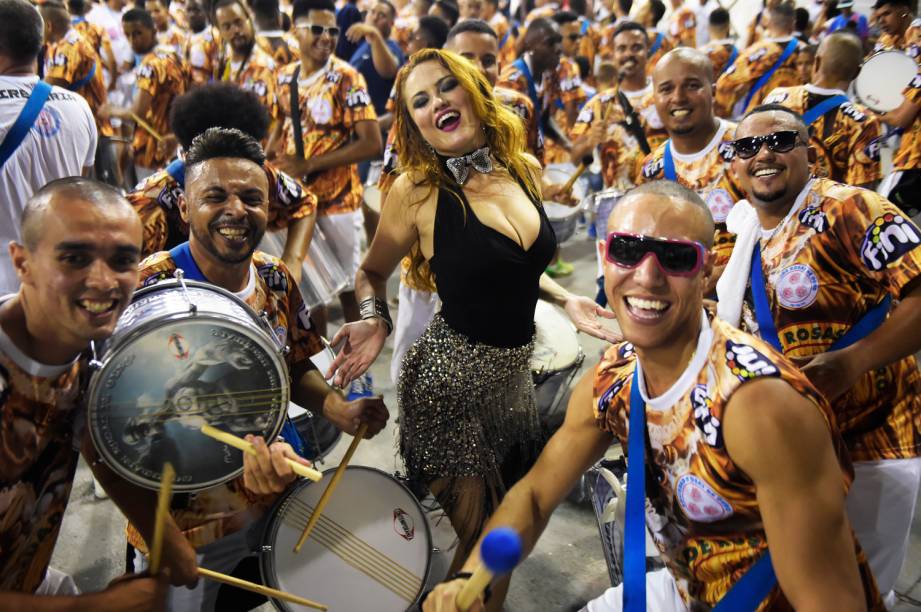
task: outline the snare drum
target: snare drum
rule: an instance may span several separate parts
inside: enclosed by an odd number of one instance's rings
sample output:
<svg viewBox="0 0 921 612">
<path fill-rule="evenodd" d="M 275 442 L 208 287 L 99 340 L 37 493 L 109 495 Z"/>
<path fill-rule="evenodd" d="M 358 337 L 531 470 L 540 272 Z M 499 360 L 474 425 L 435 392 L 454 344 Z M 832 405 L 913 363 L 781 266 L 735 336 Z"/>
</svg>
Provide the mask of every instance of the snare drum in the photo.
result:
<svg viewBox="0 0 921 612">
<path fill-rule="evenodd" d="M 544 202 L 543 206 L 548 219 L 557 239 L 558 243 L 562 243 L 568 240 L 574 236 L 577 226 L 578 218 L 581 212 L 579 207 L 568 206 L 553 202 Z"/>
<path fill-rule="evenodd" d="M 342 432 L 326 418 L 315 414 L 294 403 L 289 403 L 288 415 L 300 435 L 305 448 L 305 456 L 308 460 L 322 462 L 323 458 L 333 449 L 341 438 Z M 325 373 L 335 358 L 335 353 L 323 337 L 324 349 L 310 358 L 312 362 L 319 372 Z"/>
<path fill-rule="evenodd" d="M 335 256 L 321 228 L 317 225 L 314 230 L 308 253 L 303 264 L 301 281 L 299 285 L 304 301 L 308 309 L 330 303 L 348 286 L 349 277 Z M 277 257 L 282 257 L 287 236 L 287 230 L 284 229 L 272 232 L 266 232 L 258 249 Z"/>
<path fill-rule="evenodd" d="M 624 193 L 617 189 L 609 188 L 592 195 L 592 209 L 594 217 L 595 234 L 599 240 L 605 240 L 608 234 L 608 219 L 612 210 Z"/>
<path fill-rule="evenodd" d="M 891 111 L 899 107 L 904 99 L 902 92 L 917 74 L 918 67 L 914 59 L 900 51 L 891 50 L 877 53 L 866 60 L 853 84 L 855 97 L 864 105 L 877 112 L 883 113 Z"/>
<path fill-rule="evenodd" d="M 289 398 L 289 383 L 283 353 L 269 327 L 241 300 L 225 290 L 201 282 L 169 280 L 139 290 L 119 320 L 113 335 L 107 342 L 89 385 L 87 420 L 92 440 L 103 460 L 119 475 L 137 485 L 151 489 L 159 488 L 164 462 L 170 462 L 176 471 L 175 491 L 196 491 L 226 482 L 243 473 L 242 453 L 201 434 L 200 427 L 206 423 L 241 437 L 252 434 L 274 439 L 282 427 Z"/>
<path fill-rule="evenodd" d="M 536 330 L 533 353 L 530 364 L 535 385 L 537 407 L 545 432 L 551 434 L 561 425 L 565 415 L 571 382 L 585 358 L 578 339 L 576 328 L 560 310 L 545 301 L 537 301 L 535 313 L 535 326 Z"/>
<path fill-rule="evenodd" d="M 325 471 L 323 480 L 315 484 L 305 480 L 290 488 L 274 507 L 264 533 L 260 563 L 264 584 L 324 603 L 332 611 L 373 610 L 377 612 L 402 612 L 417 602 L 425 586 L 432 559 L 432 537 L 423 509 L 416 499 L 404 485 L 382 471 L 362 466 L 348 466 L 311 535 L 296 555 L 294 548 L 319 498 L 327 486 L 335 470 Z M 281 610 L 303 609 L 275 600 L 275 605 Z"/>
</svg>

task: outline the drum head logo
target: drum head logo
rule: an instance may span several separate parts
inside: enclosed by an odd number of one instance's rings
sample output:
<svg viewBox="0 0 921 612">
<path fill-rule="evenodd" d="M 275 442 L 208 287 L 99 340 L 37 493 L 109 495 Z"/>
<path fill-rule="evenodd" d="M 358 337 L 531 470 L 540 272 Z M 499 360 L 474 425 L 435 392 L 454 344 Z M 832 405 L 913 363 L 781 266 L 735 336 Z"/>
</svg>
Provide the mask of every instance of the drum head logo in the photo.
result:
<svg viewBox="0 0 921 612">
<path fill-rule="evenodd" d="M 801 224 L 811 228 L 818 233 L 823 233 L 827 228 L 827 218 L 824 212 L 820 208 L 811 206 L 805 208 L 799 213 L 798 218 Z"/>
<path fill-rule="evenodd" d="M 707 205 L 711 212 L 714 222 L 719 223 L 725 222 L 733 205 L 733 200 L 727 191 L 723 189 L 714 189 L 708 193 L 706 199 Z"/>
<path fill-rule="evenodd" d="M 677 497 L 682 510 L 691 520 L 699 522 L 714 522 L 727 518 L 734 513 L 729 503 L 713 490 L 705 481 L 693 474 L 686 474 L 677 481 Z"/>
<path fill-rule="evenodd" d="M 727 339 L 726 346 L 726 362 L 731 372 L 743 382 L 762 376 L 779 376 L 779 369 L 767 357 L 751 346 L 739 344 Z"/>
<path fill-rule="evenodd" d="M 168 344 L 171 354 L 177 359 L 183 360 L 184 359 L 188 359 L 190 354 L 187 343 L 182 335 L 177 333 L 174 333 L 169 336 Z"/>
<path fill-rule="evenodd" d="M 401 508 L 396 508 L 393 512 L 393 523 L 394 531 L 401 537 L 408 541 L 413 540 L 415 536 L 414 523 L 412 517 Z"/>
<path fill-rule="evenodd" d="M 705 385 L 699 384 L 692 389 L 690 397 L 695 420 L 707 443 L 711 446 L 718 448 L 723 448 L 723 441 L 720 421 L 711 413 L 712 402 L 707 394 L 707 389 Z"/>
<path fill-rule="evenodd" d="M 816 301 L 819 285 L 817 275 L 808 265 L 796 264 L 782 270 L 775 286 L 776 295 L 781 305 L 789 309 L 802 309 L 811 305 Z"/>
<path fill-rule="evenodd" d="M 860 253 L 862 261 L 871 271 L 879 271 L 921 243 L 921 236 L 919 236 L 917 227 L 900 215 L 892 213 L 888 213 L 875 219 L 872 225 L 867 229 Z"/>
</svg>

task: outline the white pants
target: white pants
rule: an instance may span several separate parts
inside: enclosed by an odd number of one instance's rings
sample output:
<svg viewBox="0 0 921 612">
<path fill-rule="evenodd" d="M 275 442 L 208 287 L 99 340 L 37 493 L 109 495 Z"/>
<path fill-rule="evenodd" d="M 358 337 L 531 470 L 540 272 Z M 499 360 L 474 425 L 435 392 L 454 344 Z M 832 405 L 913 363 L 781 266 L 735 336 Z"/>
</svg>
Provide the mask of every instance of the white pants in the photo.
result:
<svg viewBox="0 0 921 612">
<path fill-rule="evenodd" d="M 317 222 L 336 258 L 348 276 L 348 283 L 344 291 L 353 291 L 355 278 L 361 259 L 361 252 L 360 237 L 363 232 L 363 218 L 361 210 L 351 212 L 317 217 Z"/>
<path fill-rule="evenodd" d="M 243 559 L 254 554 L 255 538 L 260 537 L 264 522 L 260 520 L 253 523 L 249 527 L 197 549 L 197 562 L 199 566 L 229 575 Z M 218 593 L 222 583 L 200 578 L 195 588 L 191 589 L 184 587 L 170 587 L 166 607 L 169 612 L 214 612 Z M 139 551 L 135 549 L 135 573 L 141 573 L 149 567 L 148 558 Z"/>
<path fill-rule="evenodd" d="M 658 612 L 687 612 L 687 609 L 678 591 L 677 585 L 669 571 L 663 568 L 646 574 L 646 604 L 647 610 Z M 579 612 L 622 612 L 623 584 L 608 589 L 599 597 L 590 601 Z"/>
<path fill-rule="evenodd" d="M 437 293 L 412 289 L 407 286 L 401 281 L 399 287 L 399 302 L 395 326 L 393 350 L 391 365 L 391 376 L 393 383 L 397 384 L 403 358 L 410 347 L 422 334 L 438 310 L 440 303 Z"/>
<path fill-rule="evenodd" d="M 921 458 L 859 462 L 854 462 L 855 478 L 846 501 L 849 520 L 865 553 L 884 600 L 894 587 L 900 573 L 907 551 L 910 529 L 921 482 Z"/>
</svg>

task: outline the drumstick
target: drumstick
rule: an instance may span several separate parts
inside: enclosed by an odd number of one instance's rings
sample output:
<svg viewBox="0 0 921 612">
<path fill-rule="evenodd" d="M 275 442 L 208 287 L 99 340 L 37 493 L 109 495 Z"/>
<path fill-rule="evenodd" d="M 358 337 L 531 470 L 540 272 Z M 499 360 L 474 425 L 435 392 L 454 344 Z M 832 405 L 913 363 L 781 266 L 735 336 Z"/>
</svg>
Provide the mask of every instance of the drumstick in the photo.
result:
<svg viewBox="0 0 921 612">
<path fill-rule="evenodd" d="M 481 561 L 455 600 L 455 606 L 462 612 L 467 612 L 473 603 L 495 576 L 510 572 L 517 564 L 521 556 L 521 538 L 515 530 L 507 527 L 501 527 L 493 530 L 485 536 L 480 546 L 480 555 Z"/>
<path fill-rule="evenodd" d="M 299 553 L 301 548 L 313 529 L 319 519 L 324 508 L 342 476 L 359 444 L 363 438 L 368 428 L 367 423 L 362 423 L 359 427 L 339 466 L 338 466 L 327 487 L 318 501 L 294 549 L 294 553 Z"/>
<path fill-rule="evenodd" d="M 589 153 L 583 157 L 579 165 L 576 170 L 563 186 L 562 191 L 567 192 L 571 190 L 573 185 L 576 181 L 591 165 L 593 161 L 593 156 Z"/>
<path fill-rule="evenodd" d="M 162 546 L 166 521 L 168 515 L 173 483 L 175 478 L 175 471 L 170 462 L 164 464 L 158 498 L 152 540 L 150 547 L 149 565 L 150 575 L 155 576 L 159 572 L 162 553 Z"/>
<path fill-rule="evenodd" d="M 253 445 L 245 440 L 234 435 L 223 431 L 204 423 L 201 428 L 201 433 L 251 455 L 255 456 L 256 452 Z M 316 482 L 322 479 L 322 473 L 285 457 L 286 462 L 297 475 L 304 477 Z"/>
<path fill-rule="evenodd" d="M 293 594 L 268 587 L 214 571 L 199 566 L 198 571 L 199 575 L 212 580 L 233 586 L 269 597 L 325 611 L 329 609 L 327 606 L 298 596 Z"/>
<path fill-rule="evenodd" d="M 133 121 L 142 128 L 153 136 L 156 141 L 161 142 L 164 140 L 163 136 L 158 133 L 154 128 L 135 113 L 130 111 L 130 116 Z"/>
</svg>

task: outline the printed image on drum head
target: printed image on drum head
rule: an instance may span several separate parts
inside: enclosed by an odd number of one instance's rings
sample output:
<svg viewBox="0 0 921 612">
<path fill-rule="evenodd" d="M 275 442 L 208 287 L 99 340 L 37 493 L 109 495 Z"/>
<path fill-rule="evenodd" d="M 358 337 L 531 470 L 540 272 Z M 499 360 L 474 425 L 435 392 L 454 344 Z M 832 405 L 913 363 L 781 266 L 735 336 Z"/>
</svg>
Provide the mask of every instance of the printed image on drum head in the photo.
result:
<svg viewBox="0 0 921 612">
<path fill-rule="evenodd" d="M 207 424 L 241 437 L 252 433 L 272 440 L 280 429 L 288 404 L 288 385 L 269 344 L 253 330 L 211 317 L 200 316 L 163 325 L 117 348 L 93 383 L 88 416 L 93 442 L 104 459 L 113 469 L 134 483 L 149 488 L 158 488 L 164 462 L 171 462 L 177 473 L 174 489 L 181 491 L 199 490 L 228 481 L 242 472 L 242 453 L 199 432 L 202 425 Z"/>
<path fill-rule="evenodd" d="M 302 482 L 294 488 L 275 506 L 264 536 L 261 566 L 265 584 L 328 605 L 330 612 L 353 612 L 359 610 L 373 610 L 377 612 L 401 612 L 411 607 L 421 595 L 429 570 L 432 550 L 430 530 L 421 506 L 405 487 L 387 474 L 372 468 L 349 465 L 316 526 L 298 554 L 294 548 L 317 502 L 332 477 L 334 470 L 325 471 L 323 480 L 317 483 Z M 274 601 L 280 611 L 308 610 L 290 603 Z"/>
</svg>

